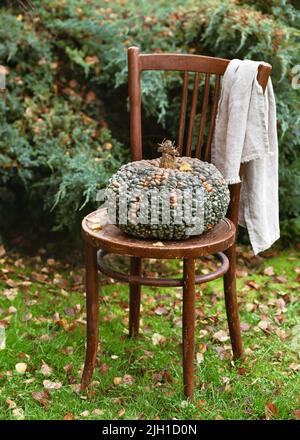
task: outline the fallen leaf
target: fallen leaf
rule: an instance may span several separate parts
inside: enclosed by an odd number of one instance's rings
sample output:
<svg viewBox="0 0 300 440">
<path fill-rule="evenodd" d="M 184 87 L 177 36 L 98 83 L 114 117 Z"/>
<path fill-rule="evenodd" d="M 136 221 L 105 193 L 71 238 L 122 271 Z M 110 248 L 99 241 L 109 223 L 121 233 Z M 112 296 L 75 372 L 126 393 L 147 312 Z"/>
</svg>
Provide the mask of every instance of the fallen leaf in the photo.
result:
<svg viewBox="0 0 300 440">
<path fill-rule="evenodd" d="M 1 324 L 0 324 L 0 350 L 4 350 L 6 347 L 6 338 L 5 329 L 5 325 Z"/>
<path fill-rule="evenodd" d="M 274 268 L 271 266 L 269 266 L 265 268 L 263 272 L 265 274 L 263 275 L 273 276 L 275 275 Z"/>
<path fill-rule="evenodd" d="M 8 300 L 13 301 L 16 297 L 18 294 L 18 289 L 16 288 L 11 288 L 9 289 L 4 289 L 2 293 L 2 295 L 6 297 Z"/>
<path fill-rule="evenodd" d="M 75 418 L 74 414 L 70 412 L 68 413 L 64 416 L 63 420 L 74 420 Z"/>
<path fill-rule="evenodd" d="M 277 415 L 278 414 L 278 410 L 276 406 L 276 405 L 271 402 L 267 402 L 265 406 L 265 416 L 266 420 L 270 420 L 274 419 Z"/>
<path fill-rule="evenodd" d="M 204 329 L 201 329 L 199 332 L 199 338 L 204 338 L 208 333 L 208 331 Z"/>
<path fill-rule="evenodd" d="M 296 410 L 295 409 L 292 413 L 294 417 L 296 420 L 300 420 L 300 409 Z"/>
<path fill-rule="evenodd" d="M 262 287 L 259 284 L 252 280 L 251 280 L 246 283 L 249 287 L 250 287 L 256 290 L 258 290 Z"/>
<path fill-rule="evenodd" d="M 197 352 L 196 355 L 196 360 L 197 364 L 201 364 L 204 360 L 204 356 L 203 353 Z"/>
<path fill-rule="evenodd" d="M 287 278 L 285 276 L 281 275 L 279 276 L 277 276 L 273 279 L 278 283 L 285 283 L 287 282 Z"/>
<path fill-rule="evenodd" d="M 300 364 L 298 364 L 295 362 L 294 362 L 290 364 L 289 367 L 291 369 L 294 371 L 296 371 L 300 370 Z"/>
<path fill-rule="evenodd" d="M 247 312 L 251 312 L 255 310 L 257 308 L 256 304 L 251 303 L 247 303 L 245 306 L 245 308 Z"/>
<path fill-rule="evenodd" d="M 40 371 L 43 376 L 49 377 L 52 373 L 53 370 L 52 369 L 48 364 L 43 361 L 41 362 L 43 362 L 41 367 Z"/>
<path fill-rule="evenodd" d="M 122 408 L 118 413 L 118 417 L 122 417 L 125 413 L 125 408 Z"/>
<path fill-rule="evenodd" d="M 182 171 L 190 171 L 192 170 L 192 166 L 188 163 L 184 162 L 180 165 L 179 170 Z"/>
<path fill-rule="evenodd" d="M 22 322 L 26 322 L 30 320 L 31 320 L 32 316 L 33 316 L 32 313 L 28 312 L 30 313 L 27 313 L 23 316 L 21 320 Z"/>
<path fill-rule="evenodd" d="M 244 331 L 245 332 L 249 331 L 251 327 L 250 324 L 242 322 L 240 325 L 241 331 Z"/>
<path fill-rule="evenodd" d="M 206 401 L 204 400 L 199 400 L 195 402 L 195 405 L 196 407 L 201 409 L 202 407 L 206 405 Z"/>
<path fill-rule="evenodd" d="M 111 359 L 116 360 L 114 359 L 118 359 L 119 356 L 117 355 L 111 355 Z"/>
<path fill-rule="evenodd" d="M 40 405 L 46 408 L 49 407 L 50 403 L 49 398 L 50 397 L 48 392 L 44 390 L 42 391 L 37 391 L 32 393 L 32 395 L 33 399 L 37 401 Z"/>
<path fill-rule="evenodd" d="M 123 383 L 129 385 L 133 384 L 135 382 L 135 378 L 132 376 L 128 374 L 125 374 L 123 378 Z"/>
<path fill-rule="evenodd" d="M 155 309 L 155 314 L 160 316 L 165 315 L 169 314 L 168 313 L 168 309 L 167 311 L 166 307 L 162 306 L 160 306 Z"/>
<path fill-rule="evenodd" d="M 122 383 L 122 377 L 114 377 L 113 380 L 114 385 L 118 386 L 119 385 Z"/>
<path fill-rule="evenodd" d="M 97 231 L 95 230 L 101 230 L 103 226 L 104 225 L 102 225 L 99 223 L 89 223 L 88 225 L 89 229 Z"/>
<path fill-rule="evenodd" d="M 9 409 L 15 409 L 17 406 L 15 402 L 8 398 L 7 400 L 6 398 L 6 404 L 8 405 Z"/>
<path fill-rule="evenodd" d="M 266 331 L 268 329 L 269 325 L 269 323 L 267 319 L 265 319 L 261 320 L 258 324 L 258 326 L 261 330 Z"/>
<path fill-rule="evenodd" d="M 241 367 L 239 367 L 238 370 L 239 375 L 243 376 L 247 374 L 247 370 L 245 368 Z"/>
<path fill-rule="evenodd" d="M 225 342 L 225 341 L 229 340 L 229 336 L 228 336 L 227 332 L 223 331 L 225 330 L 221 330 L 217 332 L 213 335 L 213 338 L 221 342 Z"/>
<path fill-rule="evenodd" d="M 100 365 L 99 370 L 100 372 L 104 374 L 109 370 L 110 366 L 108 364 L 104 363 Z"/>
<path fill-rule="evenodd" d="M 14 409 L 13 409 L 12 413 L 14 417 L 18 420 L 24 420 L 25 418 L 24 410 L 21 408 L 16 408 Z"/>
<path fill-rule="evenodd" d="M 92 415 L 97 416 L 102 416 L 104 413 L 104 411 L 99 409 L 95 409 L 92 411 Z"/>
<path fill-rule="evenodd" d="M 157 345 L 162 344 L 166 341 L 166 338 L 162 335 L 158 333 L 154 333 L 152 337 L 152 341 L 153 345 Z"/>
<path fill-rule="evenodd" d="M 26 372 L 27 368 L 27 364 L 25 363 L 17 363 L 15 366 L 15 368 L 18 374 L 24 374 Z"/>
<path fill-rule="evenodd" d="M 62 383 L 58 381 L 55 381 L 53 382 L 49 380 L 44 380 L 43 383 L 44 388 L 48 390 L 57 390 L 61 388 L 62 387 Z"/>
<path fill-rule="evenodd" d="M 80 412 L 80 416 L 84 417 L 88 417 L 90 413 L 88 410 L 83 411 L 81 414 Z"/>
</svg>

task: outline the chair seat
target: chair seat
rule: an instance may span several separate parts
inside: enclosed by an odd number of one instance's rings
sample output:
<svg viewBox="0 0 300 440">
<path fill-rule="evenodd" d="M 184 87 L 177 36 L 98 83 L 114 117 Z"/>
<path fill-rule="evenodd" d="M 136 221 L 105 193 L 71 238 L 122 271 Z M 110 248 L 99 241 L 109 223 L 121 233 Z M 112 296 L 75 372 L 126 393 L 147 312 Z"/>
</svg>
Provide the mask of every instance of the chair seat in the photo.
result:
<svg viewBox="0 0 300 440">
<path fill-rule="evenodd" d="M 126 234 L 114 225 L 108 223 L 107 211 L 105 207 L 91 213 L 84 218 L 82 222 L 82 234 L 85 241 L 95 247 L 115 254 L 148 258 L 161 258 L 165 259 L 180 258 L 194 258 L 212 254 L 225 250 L 231 246 L 234 242 L 236 229 L 234 225 L 229 219 L 225 218 L 216 226 L 202 235 L 196 236 L 186 239 L 175 241 L 161 241 L 154 239 L 139 239 Z"/>
</svg>

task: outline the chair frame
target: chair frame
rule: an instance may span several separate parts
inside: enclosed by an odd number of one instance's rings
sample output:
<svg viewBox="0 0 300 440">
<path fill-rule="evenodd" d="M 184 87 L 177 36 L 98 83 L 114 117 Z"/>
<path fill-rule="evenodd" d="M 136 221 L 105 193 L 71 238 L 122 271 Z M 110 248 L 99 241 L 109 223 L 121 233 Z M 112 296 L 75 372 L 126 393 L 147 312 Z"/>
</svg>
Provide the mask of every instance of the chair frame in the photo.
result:
<svg viewBox="0 0 300 440">
<path fill-rule="evenodd" d="M 141 295 L 141 285 L 164 286 L 183 286 L 183 328 L 182 332 L 183 348 L 183 371 L 184 395 L 192 401 L 194 394 L 194 357 L 195 335 L 195 284 L 205 282 L 223 276 L 226 311 L 234 359 L 240 359 L 243 353 L 236 290 L 236 242 L 235 231 L 237 227 L 240 191 L 240 184 L 230 185 L 230 203 L 226 216 L 232 225 L 231 238 L 224 242 L 222 250 L 215 244 L 206 246 L 205 253 L 197 251 L 188 251 L 187 256 L 183 256 L 183 278 L 178 280 L 170 279 L 155 279 L 142 277 L 142 258 L 140 254 L 126 249 L 121 252 L 130 256 L 130 275 L 121 274 L 106 267 L 103 258 L 109 252 L 118 253 L 113 244 L 102 251 L 83 225 L 83 236 L 85 243 L 86 291 L 87 323 L 87 346 L 85 364 L 81 382 L 81 389 L 84 390 L 90 382 L 96 362 L 98 344 L 99 298 L 98 270 L 111 277 L 128 282 L 130 287 L 129 302 L 129 337 L 137 337 L 139 333 Z M 200 158 L 203 151 L 204 128 L 206 124 L 211 75 L 217 75 L 212 100 L 210 121 L 204 155 L 209 162 L 211 146 L 215 124 L 220 86 L 220 79 L 231 60 L 197 55 L 169 54 L 140 54 L 138 47 L 129 47 L 128 54 L 129 93 L 130 105 L 130 134 L 131 160 L 136 161 L 142 159 L 141 83 L 141 73 L 145 70 L 167 70 L 183 72 L 183 87 L 179 129 L 177 145 L 181 155 L 184 150 L 184 139 L 188 92 L 189 72 L 194 72 L 194 83 L 189 124 L 186 138 L 185 155 L 191 157 L 194 125 L 198 99 L 199 74 L 205 74 L 205 79 L 198 135 L 195 156 Z M 195 257 L 216 254 L 223 264 L 214 272 L 207 275 L 195 276 Z M 268 63 L 261 63 L 258 69 L 257 80 L 265 91 L 272 68 Z M 156 248 L 157 258 L 175 258 L 162 248 Z M 154 251 L 149 255 L 146 248 L 144 258 L 151 258 Z M 182 258 L 180 251 L 176 257 Z M 242 178 L 242 166 L 240 172 Z"/>
</svg>

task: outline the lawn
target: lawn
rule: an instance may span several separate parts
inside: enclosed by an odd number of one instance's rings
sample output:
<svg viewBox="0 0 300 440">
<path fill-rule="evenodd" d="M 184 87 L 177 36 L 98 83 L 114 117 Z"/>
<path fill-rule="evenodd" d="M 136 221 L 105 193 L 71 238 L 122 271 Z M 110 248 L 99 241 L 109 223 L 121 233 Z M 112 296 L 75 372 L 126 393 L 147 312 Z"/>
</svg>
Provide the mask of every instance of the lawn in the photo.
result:
<svg viewBox="0 0 300 440">
<path fill-rule="evenodd" d="M 100 307 L 101 322 L 98 361 L 92 384 L 85 393 L 78 392 L 85 350 L 85 307 L 82 265 L 80 261 L 56 259 L 42 248 L 31 258 L 8 248 L 0 261 L 0 419 L 253 419 L 300 419 L 300 305 L 299 300 L 300 250 L 273 251 L 254 259 L 247 248 L 240 248 L 239 253 L 238 280 L 240 312 L 245 354 L 244 360 L 236 365 L 232 360 L 227 328 L 221 280 L 197 288 L 196 361 L 196 390 L 194 403 L 187 402 L 182 395 L 181 354 L 181 289 L 143 288 L 142 331 L 139 340 L 129 340 L 127 336 L 128 312 L 128 290 L 126 286 L 103 277 Z M 164 275 L 170 270 L 175 276 L 182 262 L 169 262 L 151 261 L 147 266 L 153 276 L 157 271 Z M 212 260 L 206 260 L 197 266 L 199 272 L 205 273 L 213 267 Z"/>
</svg>

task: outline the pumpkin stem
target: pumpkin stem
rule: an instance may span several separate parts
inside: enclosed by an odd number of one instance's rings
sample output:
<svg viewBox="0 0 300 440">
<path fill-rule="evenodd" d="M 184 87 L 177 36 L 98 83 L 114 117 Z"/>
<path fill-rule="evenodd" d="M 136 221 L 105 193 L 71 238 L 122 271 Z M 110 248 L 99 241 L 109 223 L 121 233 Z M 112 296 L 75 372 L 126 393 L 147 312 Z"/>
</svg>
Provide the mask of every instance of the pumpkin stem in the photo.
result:
<svg viewBox="0 0 300 440">
<path fill-rule="evenodd" d="M 175 156 L 179 156 L 179 153 L 177 149 L 174 145 L 171 140 L 168 140 L 164 139 L 162 143 L 157 145 L 159 145 L 158 152 L 162 152 L 162 157 L 160 158 L 160 162 L 159 166 L 162 168 L 166 168 L 175 169 L 177 168 L 176 164 L 176 160 Z"/>
</svg>

